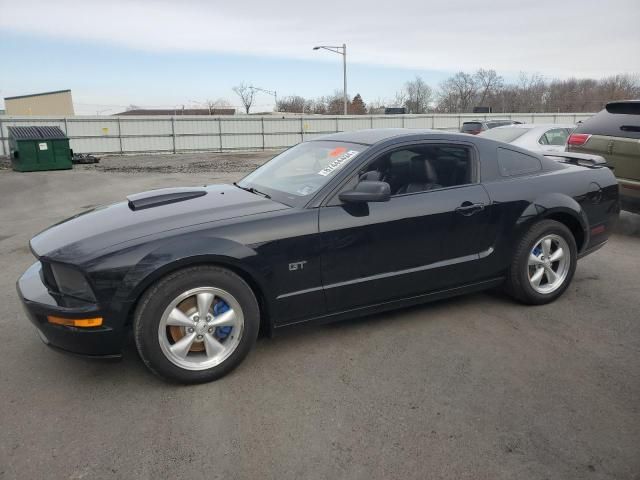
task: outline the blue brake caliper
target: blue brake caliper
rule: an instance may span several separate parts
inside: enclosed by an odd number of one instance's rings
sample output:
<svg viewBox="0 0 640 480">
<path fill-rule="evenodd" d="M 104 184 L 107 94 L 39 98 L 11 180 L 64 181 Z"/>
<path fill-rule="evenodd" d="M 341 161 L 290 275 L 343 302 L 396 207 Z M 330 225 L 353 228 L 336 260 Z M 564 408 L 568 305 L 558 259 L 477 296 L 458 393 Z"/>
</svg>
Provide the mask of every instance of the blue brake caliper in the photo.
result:
<svg viewBox="0 0 640 480">
<path fill-rule="evenodd" d="M 533 250 L 533 254 L 536 256 L 539 256 L 542 252 L 542 250 L 540 246 L 538 246 Z"/>
<path fill-rule="evenodd" d="M 229 304 L 218 298 L 213 308 L 214 318 L 221 314 L 226 312 L 230 310 Z M 221 326 L 216 328 L 214 335 L 221 340 L 227 338 L 231 332 L 233 327 L 231 326 Z"/>
</svg>

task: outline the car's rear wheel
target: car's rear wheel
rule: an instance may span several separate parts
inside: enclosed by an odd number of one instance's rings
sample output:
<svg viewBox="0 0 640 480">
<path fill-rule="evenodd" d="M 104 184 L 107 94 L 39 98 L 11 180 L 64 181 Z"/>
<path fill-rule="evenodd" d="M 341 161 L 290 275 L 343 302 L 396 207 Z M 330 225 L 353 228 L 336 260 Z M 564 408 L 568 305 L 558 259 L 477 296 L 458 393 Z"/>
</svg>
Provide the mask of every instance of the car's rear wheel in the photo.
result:
<svg viewBox="0 0 640 480">
<path fill-rule="evenodd" d="M 215 380 L 228 373 L 244 359 L 254 344 L 259 330 L 259 308 L 253 291 L 242 278 L 227 269 L 214 266 L 196 266 L 175 272 L 163 278 L 146 292 L 139 303 L 134 320 L 134 336 L 140 357 L 153 372 L 166 379 L 183 383 L 197 383 Z"/>
<path fill-rule="evenodd" d="M 572 233 L 565 225 L 553 220 L 544 220 L 533 225 L 530 229 L 520 240 L 516 248 L 507 276 L 506 286 L 509 293 L 520 301 L 530 304 L 543 304 L 551 302 L 560 296 L 566 290 L 572 279 L 575 271 L 577 260 L 577 249 L 575 240 Z"/>
</svg>

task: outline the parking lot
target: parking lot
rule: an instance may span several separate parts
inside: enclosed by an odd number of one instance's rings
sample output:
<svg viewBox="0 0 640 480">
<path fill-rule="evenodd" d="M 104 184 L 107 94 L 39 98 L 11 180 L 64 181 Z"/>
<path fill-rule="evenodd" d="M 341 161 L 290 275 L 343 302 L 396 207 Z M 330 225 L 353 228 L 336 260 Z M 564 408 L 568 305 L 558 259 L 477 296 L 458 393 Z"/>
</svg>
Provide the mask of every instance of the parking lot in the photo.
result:
<svg viewBox="0 0 640 480">
<path fill-rule="evenodd" d="M 121 200 L 129 193 L 170 186 L 186 186 L 235 181 L 273 155 L 272 151 L 253 154 L 195 154 L 156 156 L 105 157 L 98 165 L 77 166 L 73 171 L 17 173 L 0 166 L 0 326 L 3 337 L 0 352 L 0 478 L 318 478 L 581 479 L 640 479 L 640 215 L 623 213 L 615 234 L 603 249 L 581 261 L 571 286 L 557 302 L 539 307 L 525 307 L 496 292 L 477 294 L 312 329 L 293 330 L 275 338 L 260 338 L 256 348 L 234 373 L 212 384 L 186 387 L 164 383 L 147 371 L 129 340 L 123 362 L 95 362 L 55 353 L 42 344 L 22 310 L 13 284 L 34 259 L 27 244 L 32 236 L 52 224 L 92 206 Z"/>
</svg>

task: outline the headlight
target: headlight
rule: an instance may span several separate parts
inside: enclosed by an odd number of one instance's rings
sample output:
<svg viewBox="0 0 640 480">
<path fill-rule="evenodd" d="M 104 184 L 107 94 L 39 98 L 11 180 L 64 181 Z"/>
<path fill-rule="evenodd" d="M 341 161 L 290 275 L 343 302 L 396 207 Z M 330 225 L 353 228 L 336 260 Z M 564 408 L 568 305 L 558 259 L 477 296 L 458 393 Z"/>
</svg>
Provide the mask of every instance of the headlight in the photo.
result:
<svg viewBox="0 0 640 480">
<path fill-rule="evenodd" d="M 58 292 L 62 294 L 81 299 L 86 301 L 95 302 L 95 297 L 87 281 L 81 272 L 71 267 L 61 264 L 52 263 L 50 266 Z"/>
</svg>

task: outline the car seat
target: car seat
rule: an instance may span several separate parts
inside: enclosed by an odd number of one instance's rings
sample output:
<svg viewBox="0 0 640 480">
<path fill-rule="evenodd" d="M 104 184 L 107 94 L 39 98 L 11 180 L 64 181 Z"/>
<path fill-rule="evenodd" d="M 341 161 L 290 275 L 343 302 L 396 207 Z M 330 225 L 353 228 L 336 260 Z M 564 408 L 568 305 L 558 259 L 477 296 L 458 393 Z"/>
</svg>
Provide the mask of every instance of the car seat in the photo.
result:
<svg viewBox="0 0 640 480">
<path fill-rule="evenodd" d="M 399 188 L 396 194 L 412 193 L 430 190 L 437 188 L 441 188 L 441 186 L 438 182 L 437 174 L 430 160 L 424 156 L 418 156 L 411 159 L 410 171 L 411 175 L 410 182 Z"/>
</svg>

